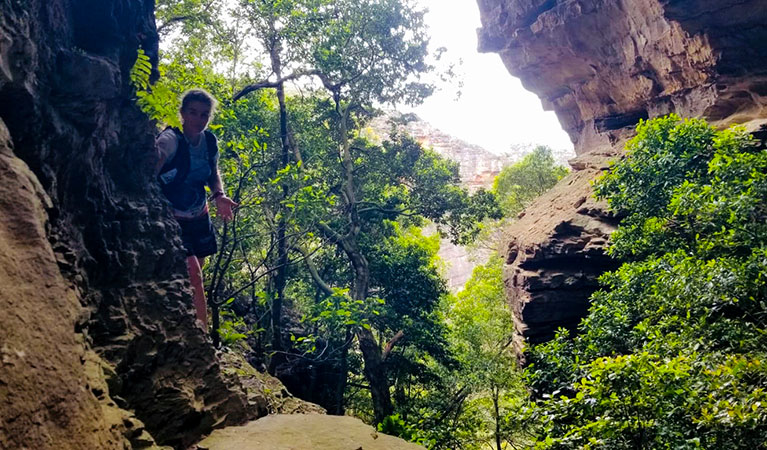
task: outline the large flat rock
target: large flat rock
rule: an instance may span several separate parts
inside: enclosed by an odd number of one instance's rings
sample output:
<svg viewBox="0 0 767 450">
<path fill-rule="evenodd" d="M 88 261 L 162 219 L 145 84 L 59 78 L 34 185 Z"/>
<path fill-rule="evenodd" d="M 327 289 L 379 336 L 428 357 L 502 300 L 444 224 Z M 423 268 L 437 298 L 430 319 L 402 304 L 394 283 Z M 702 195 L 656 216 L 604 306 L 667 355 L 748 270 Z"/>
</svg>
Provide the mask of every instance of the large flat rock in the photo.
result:
<svg viewBox="0 0 767 450">
<path fill-rule="evenodd" d="M 199 444 L 200 449 L 217 450 L 388 450 L 411 450 L 424 449 L 421 446 L 390 436 L 376 432 L 374 428 L 353 417 L 343 416 L 332 416 L 316 414 L 307 414 L 303 415 L 272 415 L 249 423 L 243 426 L 229 427 L 215 431 Z"/>
</svg>

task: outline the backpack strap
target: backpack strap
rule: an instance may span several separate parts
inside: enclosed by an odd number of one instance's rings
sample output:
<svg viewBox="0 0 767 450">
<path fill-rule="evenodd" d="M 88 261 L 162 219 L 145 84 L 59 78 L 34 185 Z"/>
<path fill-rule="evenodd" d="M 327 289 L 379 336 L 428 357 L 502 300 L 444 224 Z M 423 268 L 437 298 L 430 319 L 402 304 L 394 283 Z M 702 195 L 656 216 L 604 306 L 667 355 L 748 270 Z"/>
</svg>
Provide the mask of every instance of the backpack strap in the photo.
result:
<svg viewBox="0 0 767 450">
<path fill-rule="evenodd" d="M 177 148 L 173 158 L 165 162 L 159 173 L 158 177 L 163 190 L 168 189 L 172 189 L 184 182 L 189 172 L 191 164 L 191 157 L 188 144 L 181 131 L 173 127 L 167 127 L 163 132 L 170 130 L 175 134 L 177 141 Z"/>
<path fill-rule="evenodd" d="M 211 172 L 211 174 L 208 180 L 208 186 L 212 186 L 213 181 L 217 174 L 217 159 L 219 150 L 218 148 L 217 139 L 213 133 L 206 129 L 204 133 L 206 140 L 206 147 L 208 155 L 208 161 Z"/>
</svg>

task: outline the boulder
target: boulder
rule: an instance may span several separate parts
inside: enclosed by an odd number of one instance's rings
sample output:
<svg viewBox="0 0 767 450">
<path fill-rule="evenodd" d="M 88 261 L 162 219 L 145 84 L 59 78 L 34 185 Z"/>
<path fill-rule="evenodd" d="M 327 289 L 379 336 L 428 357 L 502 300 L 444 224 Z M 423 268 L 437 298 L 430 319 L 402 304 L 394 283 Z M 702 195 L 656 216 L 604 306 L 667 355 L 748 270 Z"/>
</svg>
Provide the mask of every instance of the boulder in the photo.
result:
<svg viewBox="0 0 767 450">
<path fill-rule="evenodd" d="M 378 432 L 372 427 L 355 418 L 346 416 L 333 416 L 314 414 L 300 414 L 296 415 L 273 415 L 252 422 L 243 426 L 231 427 L 215 431 L 207 438 L 200 442 L 199 450 L 287 450 L 302 449 L 325 450 L 416 450 L 425 448 Z"/>
</svg>

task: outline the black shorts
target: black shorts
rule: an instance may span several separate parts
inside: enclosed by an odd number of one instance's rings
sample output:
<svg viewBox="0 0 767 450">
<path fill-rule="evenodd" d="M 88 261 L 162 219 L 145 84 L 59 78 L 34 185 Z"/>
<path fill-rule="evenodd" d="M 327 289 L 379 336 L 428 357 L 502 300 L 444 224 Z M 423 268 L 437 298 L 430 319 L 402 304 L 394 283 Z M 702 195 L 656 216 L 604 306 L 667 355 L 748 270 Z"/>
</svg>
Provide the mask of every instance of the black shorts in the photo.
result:
<svg viewBox="0 0 767 450">
<path fill-rule="evenodd" d="M 215 254 L 217 251 L 217 246 L 215 234 L 212 223 L 207 213 L 198 218 L 190 219 L 177 219 L 181 229 L 181 235 L 184 246 L 187 251 L 187 256 L 196 256 L 201 258 Z"/>
</svg>

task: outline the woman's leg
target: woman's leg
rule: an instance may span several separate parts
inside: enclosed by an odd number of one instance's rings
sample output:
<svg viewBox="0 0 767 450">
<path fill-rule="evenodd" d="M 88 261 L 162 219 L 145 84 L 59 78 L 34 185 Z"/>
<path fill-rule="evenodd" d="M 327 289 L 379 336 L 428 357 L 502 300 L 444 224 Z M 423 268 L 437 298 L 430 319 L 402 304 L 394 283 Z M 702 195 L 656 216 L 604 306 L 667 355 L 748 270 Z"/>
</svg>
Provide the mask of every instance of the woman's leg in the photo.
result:
<svg viewBox="0 0 767 450">
<path fill-rule="evenodd" d="M 202 270 L 202 266 L 204 262 L 204 258 L 199 258 L 196 256 L 189 256 L 187 259 L 187 264 L 191 282 L 193 289 L 193 301 L 195 308 L 197 320 L 203 325 L 205 330 L 207 331 L 207 307 L 203 285 Z"/>
</svg>

